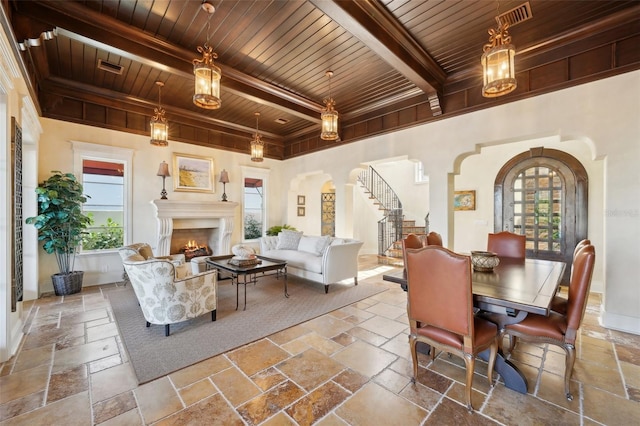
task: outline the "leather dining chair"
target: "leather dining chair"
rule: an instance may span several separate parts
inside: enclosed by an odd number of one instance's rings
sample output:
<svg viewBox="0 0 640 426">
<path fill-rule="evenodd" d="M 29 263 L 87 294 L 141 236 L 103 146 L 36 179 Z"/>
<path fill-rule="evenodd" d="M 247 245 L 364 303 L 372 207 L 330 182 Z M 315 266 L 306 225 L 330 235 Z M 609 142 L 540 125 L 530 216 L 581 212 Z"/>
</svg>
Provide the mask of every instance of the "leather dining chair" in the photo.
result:
<svg viewBox="0 0 640 426">
<path fill-rule="evenodd" d="M 442 238 L 440 234 L 434 231 L 432 231 L 427 234 L 426 241 L 427 241 L 427 245 L 430 245 L 443 246 Z"/>
<path fill-rule="evenodd" d="M 553 298 L 550 305 L 551 310 L 560 314 L 566 314 L 567 310 L 568 299 L 556 294 Z M 585 246 L 591 244 L 590 239 L 582 239 L 576 246 L 574 250 L 572 263 L 574 262 L 577 254 L 580 249 Z"/>
<path fill-rule="evenodd" d="M 408 302 L 407 306 L 410 329 L 409 341 L 413 364 L 413 383 L 417 380 L 418 374 L 417 343 L 422 342 L 430 345 L 431 359 L 435 360 L 435 348 L 463 357 L 466 368 L 466 400 L 467 408 L 472 411 L 471 395 L 475 361 L 477 354 L 489 348 L 490 352 L 487 375 L 490 385 L 493 386 L 492 376 L 498 349 L 498 327 L 494 324 L 473 314 L 472 274 L 470 257 L 455 253 L 445 248 L 433 245 L 417 249 L 407 249 L 406 253 L 408 281 Z"/>
<path fill-rule="evenodd" d="M 416 234 L 410 233 L 402 241 L 403 263 L 404 266 L 403 273 L 404 278 L 406 278 L 406 249 L 415 249 L 423 247 L 423 243 L 421 239 Z"/>
<path fill-rule="evenodd" d="M 576 357 L 575 343 L 584 315 L 590 288 L 595 260 L 595 250 L 593 245 L 587 245 L 579 249 L 575 257 L 571 272 L 571 276 L 566 314 L 564 315 L 553 312 L 548 316 L 533 314 L 529 314 L 519 323 L 506 325 L 504 333 L 510 337 L 512 350 L 518 339 L 533 342 L 553 344 L 562 348 L 566 353 L 564 384 L 564 389 L 567 400 L 574 400 L 570 390 L 570 381 Z"/>
<path fill-rule="evenodd" d="M 489 233 L 488 238 L 487 251 L 495 253 L 500 257 L 506 257 L 520 259 L 524 259 L 526 251 L 525 247 L 526 243 L 526 236 L 506 231 L 496 233 Z"/>
<path fill-rule="evenodd" d="M 423 243 L 419 236 L 413 233 L 409 233 L 402 241 L 403 246 L 403 250 L 406 248 L 419 248 L 423 247 Z"/>
</svg>

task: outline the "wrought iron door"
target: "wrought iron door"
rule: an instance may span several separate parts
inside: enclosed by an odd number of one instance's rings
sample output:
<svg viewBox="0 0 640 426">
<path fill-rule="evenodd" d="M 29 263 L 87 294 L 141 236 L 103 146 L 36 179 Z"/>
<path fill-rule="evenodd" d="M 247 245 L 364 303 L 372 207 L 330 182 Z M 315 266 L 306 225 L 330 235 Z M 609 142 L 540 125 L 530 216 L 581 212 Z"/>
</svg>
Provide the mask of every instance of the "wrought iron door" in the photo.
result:
<svg viewBox="0 0 640 426">
<path fill-rule="evenodd" d="M 335 193 L 321 193 L 321 235 L 335 236 Z"/>
<path fill-rule="evenodd" d="M 22 225 L 23 221 L 23 211 L 22 194 L 23 196 L 22 177 L 23 164 L 22 157 L 22 132 L 14 117 L 11 120 L 11 163 L 13 179 L 12 186 L 13 211 L 12 220 L 12 251 L 13 259 L 11 273 L 11 309 L 14 313 L 17 308 L 17 302 L 23 301 L 23 229 Z"/>
<path fill-rule="evenodd" d="M 495 209 L 494 228 L 496 232 L 506 230 L 526 236 L 526 257 L 562 261 L 567 264 L 562 284 L 567 284 L 569 280 L 574 247 L 580 240 L 587 237 L 587 193 L 588 183 L 585 169 L 575 158 L 561 151 L 537 148 L 515 157 L 506 164 L 499 173 L 495 183 Z"/>
</svg>

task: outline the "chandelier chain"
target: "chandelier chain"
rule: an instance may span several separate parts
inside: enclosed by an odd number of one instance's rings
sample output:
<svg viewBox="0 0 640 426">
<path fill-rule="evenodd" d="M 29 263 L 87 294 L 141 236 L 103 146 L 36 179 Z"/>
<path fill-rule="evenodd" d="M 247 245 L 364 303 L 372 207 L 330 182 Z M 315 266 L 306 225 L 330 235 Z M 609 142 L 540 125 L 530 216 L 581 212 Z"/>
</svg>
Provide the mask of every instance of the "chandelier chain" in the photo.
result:
<svg viewBox="0 0 640 426">
<path fill-rule="evenodd" d="M 209 15 L 207 19 L 207 35 L 205 44 L 205 48 L 209 46 L 210 36 L 210 23 L 211 17 L 214 15 L 210 14 Z"/>
</svg>

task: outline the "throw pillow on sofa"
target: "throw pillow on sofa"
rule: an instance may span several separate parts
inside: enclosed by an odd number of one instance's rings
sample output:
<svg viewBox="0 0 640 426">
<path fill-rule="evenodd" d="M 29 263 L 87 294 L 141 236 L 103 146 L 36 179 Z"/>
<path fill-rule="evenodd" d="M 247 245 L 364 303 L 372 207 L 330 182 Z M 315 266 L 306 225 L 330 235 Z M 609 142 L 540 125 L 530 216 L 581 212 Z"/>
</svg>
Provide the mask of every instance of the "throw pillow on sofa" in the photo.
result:
<svg viewBox="0 0 640 426">
<path fill-rule="evenodd" d="M 310 236 L 302 235 L 298 246 L 298 250 L 310 253 L 318 256 L 322 255 L 327 247 L 330 240 L 328 236 Z"/>
<path fill-rule="evenodd" d="M 282 230 L 278 235 L 278 243 L 275 249 L 284 250 L 297 250 L 300 240 L 302 236 L 302 232 L 298 232 L 289 230 Z"/>
</svg>

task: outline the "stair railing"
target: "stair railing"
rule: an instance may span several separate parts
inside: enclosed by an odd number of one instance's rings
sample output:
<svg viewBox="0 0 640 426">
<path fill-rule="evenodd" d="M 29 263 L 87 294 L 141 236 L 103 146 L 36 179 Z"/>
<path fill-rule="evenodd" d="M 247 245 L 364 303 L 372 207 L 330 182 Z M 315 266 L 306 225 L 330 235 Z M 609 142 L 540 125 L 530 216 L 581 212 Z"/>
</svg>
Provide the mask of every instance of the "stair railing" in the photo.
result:
<svg viewBox="0 0 640 426">
<path fill-rule="evenodd" d="M 368 169 L 362 171 L 358 176 L 358 180 L 361 185 L 365 187 L 371 198 L 375 200 L 381 207 L 384 217 L 378 223 L 378 255 L 385 255 L 386 252 L 394 243 L 402 238 L 403 217 L 402 204 L 399 198 L 395 192 L 391 187 L 373 167 L 369 165 Z"/>
</svg>

